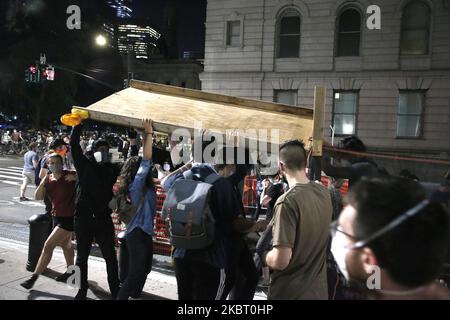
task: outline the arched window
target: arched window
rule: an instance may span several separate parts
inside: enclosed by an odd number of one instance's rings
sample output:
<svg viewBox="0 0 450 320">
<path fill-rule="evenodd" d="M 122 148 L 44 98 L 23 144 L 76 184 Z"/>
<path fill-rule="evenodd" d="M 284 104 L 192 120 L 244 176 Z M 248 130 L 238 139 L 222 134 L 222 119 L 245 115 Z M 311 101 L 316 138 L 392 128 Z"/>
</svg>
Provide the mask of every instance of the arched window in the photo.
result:
<svg viewBox="0 0 450 320">
<path fill-rule="evenodd" d="M 430 18 L 430 9 L 428 5 L 421 1 L 412 1 L 405 7 L 403 12 L 401 34 L 400 54 L 405 55 L 421 55 L 428 54 L 429 48 Z"/>
<path fill-rule="evenodd" d="M 295 10 L 290 9 L 284 12 L 281 16 L 278 23 L 278 43 L 277 58 L 284 58 L 299 57 L 300 53 L 300 39 L 301 19 L 299 13 Z"/>
<path fill-rule="evenodd" d="M 348 8 L 341 13 L 339 17 L 338 24 L 338 30 L 337 49 L 336 56 L 360 56 L 361 29 L 361 22 L 362 18 L 360 12 L 353 8 Z"/>
</svg>

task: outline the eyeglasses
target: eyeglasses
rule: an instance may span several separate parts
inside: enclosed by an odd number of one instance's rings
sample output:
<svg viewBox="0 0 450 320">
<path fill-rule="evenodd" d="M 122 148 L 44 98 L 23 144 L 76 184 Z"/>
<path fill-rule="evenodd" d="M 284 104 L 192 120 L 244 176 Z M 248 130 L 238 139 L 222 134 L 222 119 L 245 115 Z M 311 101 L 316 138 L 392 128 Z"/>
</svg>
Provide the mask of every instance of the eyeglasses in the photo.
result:
<svg viewBox="0 0 450 320">
<path fill-rule="evenodd" d="M 334 220 L 330 225 L 330 232 L 332 237 L 335 237 L 337 232 L 341 233 L 353 240 L 356 241 L 356 237 L 347 233 L 344 231 L 339 229 L 340 226 L 338 220 Z"/>
<path fill-rule="evenodd" d="M 339 225 L 337 220 L 331 223 L 330 227 L 331 235 L 334 237 L 337 231 L 345 235 L 355 241 L 355 244 L 349 247 L 349 249 L 359 249 L 364 247 L 368 245 L 372 241 L 391 230 L 395 228 L 410 218 L 421 212 L 430 202 L 427 200 L 423 200 L 415 206 L 411 208 L 392 221 L 382 228 L 377 231 L 367 238 L 362 240 L 357 241 L 356 237 L 345 232 L 339 229 Z"/>
</svg>

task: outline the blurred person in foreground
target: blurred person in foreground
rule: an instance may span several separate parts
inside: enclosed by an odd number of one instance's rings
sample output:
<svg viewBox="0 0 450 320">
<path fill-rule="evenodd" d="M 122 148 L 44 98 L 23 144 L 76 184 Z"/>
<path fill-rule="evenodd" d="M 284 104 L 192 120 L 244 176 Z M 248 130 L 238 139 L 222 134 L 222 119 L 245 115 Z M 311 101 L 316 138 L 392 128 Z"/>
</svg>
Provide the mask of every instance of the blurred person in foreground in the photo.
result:
<svg viewBox="0 0 450 320">
<path fill-rule="evenodd" d="M 440 274 L 446 258 L 449 233 L 448 227 L 449 221 L 448 213 L 441 204 L 427 201 L 424 189 L 416 181 L 400 178 L 373 178 L 369 180 L 360 180 L 349 193 L 348 204 L 343 210 L 338 220 L 331 224 L 332 237 L 332 251 L 338 265 L 345 277 L 371 299 L 403 299 L 407 300 L 440 299 L 450 299 L 450 292 L 436 281 Z"/>
</svg>

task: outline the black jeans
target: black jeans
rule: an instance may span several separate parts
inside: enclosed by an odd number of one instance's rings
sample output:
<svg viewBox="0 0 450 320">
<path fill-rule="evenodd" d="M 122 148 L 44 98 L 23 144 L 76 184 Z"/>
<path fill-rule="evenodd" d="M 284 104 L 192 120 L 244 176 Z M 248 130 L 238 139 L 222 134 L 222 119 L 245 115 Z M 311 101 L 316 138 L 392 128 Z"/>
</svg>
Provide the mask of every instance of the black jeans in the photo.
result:
<svg viewBox="0 0 450 320">
<path fill-rule="evenodd" d="M 139 297 L 145 284 L 146 279 L 152 268 L 153 254 L 153 241 L 152 236 L 146 233 L 140 228 L 136 228 L 126 235 L 126 243 L 128 251 L 128 274 L 119 292 L 117 299 L 120 300 L 126 300 L 130 297 L 135 298 Z"/>
<path fill-rule="evenodd" d="M 201 261 L 188 259 L 183 259 L 175 258 L 175 271 L 177 282 L 179 300 L 226 300 L 226 295 L 224 291 L 226 278 L 225 269 L 219 269 Z"/>
<path fill-rule="evenodd" d="M 259 274 L 257 270 L 251 253 L 245 240 L 241 239 L 240 249 L 239 256 L 239 260 L 235 269 L 235 280 L 234 285 L 230 293 L 230 300 L 253 300 L 259 278 Z"/>
<path fill-rule="evenodd" d="M 77 255 L 76 264 L 80 267 L 81 275 L 81 290 L 88 290 L 88 260 L 93 240 L 95 239 L 99 246 L 106 263 L 107 271 L 107 278 L 112 298 L 116 299 L 119 289 L 118 264 L 115 248 L 114 237 L 115 237 L 113 224 L 110 217 L 100 218 L 95 218 L 83 216 L 77 216 L 75 219 L 75 228 L 77 243 Z"/>
</svg>

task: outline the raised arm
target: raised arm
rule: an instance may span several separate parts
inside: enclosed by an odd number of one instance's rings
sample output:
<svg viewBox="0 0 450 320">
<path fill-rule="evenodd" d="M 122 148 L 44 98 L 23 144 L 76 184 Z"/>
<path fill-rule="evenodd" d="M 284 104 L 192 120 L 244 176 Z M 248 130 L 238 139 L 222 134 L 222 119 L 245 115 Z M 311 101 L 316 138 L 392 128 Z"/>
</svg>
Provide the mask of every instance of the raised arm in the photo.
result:
<svg viewBox="0 0 450 320">
<path fill-rule="evenodd" d="M 80 175 L 87 165 L 89 165 L 89 161 L 84 155 L 80 145 L 80 138 L 82 127 L 81 125 L 76 125 L 78 126 L 73 127 L 71 134 L 70 144 L 72 156 L 74 161 L 74 165 L 79 175 Z"/>
<path fill-rule="evenodd" d="M 143 156 L 144 160 L 150 160 L 152 159 L 153 139 L 153 121 L 150 119 L 143 119 L 142 121 L 144 129 L 144 145 Z"/>
</svg>

